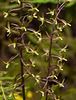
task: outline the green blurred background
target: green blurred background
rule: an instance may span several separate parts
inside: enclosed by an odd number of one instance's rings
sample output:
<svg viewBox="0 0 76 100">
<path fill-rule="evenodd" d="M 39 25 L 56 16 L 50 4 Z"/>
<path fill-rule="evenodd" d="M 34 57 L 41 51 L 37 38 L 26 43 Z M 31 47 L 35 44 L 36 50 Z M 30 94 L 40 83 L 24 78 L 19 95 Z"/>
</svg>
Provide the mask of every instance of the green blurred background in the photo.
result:
<svg viewBox="0 0 76 100">
<path fill-rule="evenodd" d="M 61 45 L 63 45 L 63 46 L 67 44 L 68 44 L 68 49 L 66 53 L 67 62 L 65 62 L 64 68 L 63 66 L 64 71 L 60 74 L 61 78 L 65 78 L 66 80 L 65 87 L 63 88 L 61 93 L 62 95 L 63 100 L 76 100 L 76 3 L 74 2 L 73 2 L 69 4 L 68 3 L 67 7 L 64 8 L 60 15 L 60 17 L 65 19 L 68 22 L 72 21 L 71 22 L 71 27 L 66 27 L 63 34 L 64 34 L 63 38 L 64 40 Z M 4 19 L 3 15 L 3 11 L 8 11 L 10 8 L 18 6 L 19 5 L 13 4 L 12 3 L 11 5 L 10 0 L 0 0 L 0 72 L 5 71 L 9 72 L 7 76 L 11 76 L 12 77 L 18 74 L 19 70 L 20 70 L 19 68 L 19 64 L 14 67 L 16 65 L 11 65 L 9 69 L 6 69 L 5 67 L 5 63 L 4 65 L 3 61 L 8 61 L 8 60 L 11 56 L 16 54 L 18 52 L 12 48 L 14 47 L 8 47 L 9 41 L 5 28 L 7 26 L 7 22 L 9 21 L 14 22 L 18 22 L 18 19 L 15 17 L 11 17 L 10 19 L 8 18 Z M 36 3 L 41 3 L 40 8 L 39 6 L 40 14 L 43 12 L 44 12 L 44 15 L 46 13 L 48 8 L 53 9 L 56 7 L 56 0 L 33 0 L 33 2 L 34 2 L 36 6 L 38 4 Z M 46 73 L 42 70 L 45 68 L 42 68 L 41 64 L 44 63 L 43 65 L 46 66 L 46 62 L 40 62 L 39 58 L 35 59 L 37 60 L 37 66 L 39 66 L 41 67 L 37 67 L 35 70 L 37 73 L 40 69 L 44 74 Z M 35 91 L 37 89 L 36 85 L 34 89 L 33 84 L 33 82 L 30 82 L 26 85 L 31 87 L 29 88 L 33 91 Z M 33 21 L 32 26 L 33 27 L 36 29 L 38 29 L 38 25 L 37 22 Z M 31 100 L 40 100 L 39 98 L 35 97 L 33 98 L 33 96 Z M 17 58 L 15 62 L 19 62 L 19 58 L 18 60 Z M 47 29 L 49 30 L 49 26 Z M 43 73 L 42 76 L 44 76 Z M 65 0 L 60 0 L 63 1 Z M 32 36 L 31 39 L 32 41 Z M 16 70 L 15 72 L 14 70 L 15 70 Z M 13 70 L 14 72 L 13 74 Z M 34 44 L 35 46 L 35 43 Z"/>
</svg>

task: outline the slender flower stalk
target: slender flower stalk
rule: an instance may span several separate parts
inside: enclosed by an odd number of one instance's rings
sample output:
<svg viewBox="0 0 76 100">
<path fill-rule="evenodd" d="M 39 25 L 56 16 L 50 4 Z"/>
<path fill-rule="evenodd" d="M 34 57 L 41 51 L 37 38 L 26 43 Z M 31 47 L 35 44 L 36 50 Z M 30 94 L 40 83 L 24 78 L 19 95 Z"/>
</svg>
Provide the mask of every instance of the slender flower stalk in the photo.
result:
<svg viewBox="0 0 76 100">
<path fill-rule="evenodd" d="M 53 36 L 53 31 L 50 38 L 50 42 L 49 55 L 48 66 L 48 70 L 47 77 L 48 77 L 51 71 L 50 68 L 52 67 L 50 63 L 52 58 L 51 57 L 52 55 L 51 54 L 52 44 L 53 40 L 52 42 Z M 47 80 L 46 90 L 48 90 L 48 86 L 50 86 L 48 84 L 49 80 Z M 48 100 L 48 91 L 46 91 L 46 99 L 44 100 Z M 54 27 L 53 30 L 54 32 Z"/>
<path fill-rule="evenodd" d="M 21 76 L 22 80 L 21 84 L 24 84 L 24 77 L 23 74 L 24 76 L 24 71 L 23 64 L 21 60 L 22 56 L 22 51 L 19 47 L 19 54 L 21 66 Z M 25 85 L 22 85 L 22 90 L 23 100 L 25 100 Z M 22 15 L 22 9 L 20 9 L 20 18 Z M 22 0 L 20 3 L 20 8 L 22 8 Z M 20 34 L 22 34 L 22 31 L 20 31 Z M 21 22 L 23 21 L 21 20 L 20 20 Z"/>
</svg>

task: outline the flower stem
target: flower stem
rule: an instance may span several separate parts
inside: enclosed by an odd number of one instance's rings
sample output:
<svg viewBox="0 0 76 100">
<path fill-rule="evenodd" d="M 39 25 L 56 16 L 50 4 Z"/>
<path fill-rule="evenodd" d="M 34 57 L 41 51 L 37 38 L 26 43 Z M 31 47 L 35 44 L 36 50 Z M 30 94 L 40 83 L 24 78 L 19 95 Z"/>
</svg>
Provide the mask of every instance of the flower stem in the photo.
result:
<svg viewBox="0 0 76 100">
<path fill-rule="evenodd" d="M 19 47 L 19 53 L 21 66 L 21 74 L 22 80 L 21 84 L 24 86 L 22 86 L 22 90 L 23 100 L 25 100 L 25 86 L 22 84 L 24 84 L 24 79 L 23 74 L 24 76 L 24 71 L 23 64 L 21 60 L 22 56 L 22 51 Z M 22 9 L 20 9 L 20 18 L 22 15 Z M 22 3 L 21 1 L 20 7 L 22 8 Z M 22 31 L 20 31 L 20 34 L 22 34 Z M 22 20 L 20 20 L 21 22 L 22 24 Z"/>
<path fill-rule="evenodd" d="M 50 65 L 51 58 L 51 54 L 52 44 L 53 32 L 52 33 L 50 38 L 50 42 L 49 55 L 49 59 L 48 66 L 48 70 L 47 77 L 48 77 L 50 73 L 51 63 Z M 45 100 L 49 99 L 48 98 L 48 91 L 46 91 L 46 99 Z M 48 82 L 47 83 L 46 90 L 48 90 Z M 48 81 L 50 80 L 46 80 Z M 53 29 L 54 31 L 54 28 Z"/>
</svg>

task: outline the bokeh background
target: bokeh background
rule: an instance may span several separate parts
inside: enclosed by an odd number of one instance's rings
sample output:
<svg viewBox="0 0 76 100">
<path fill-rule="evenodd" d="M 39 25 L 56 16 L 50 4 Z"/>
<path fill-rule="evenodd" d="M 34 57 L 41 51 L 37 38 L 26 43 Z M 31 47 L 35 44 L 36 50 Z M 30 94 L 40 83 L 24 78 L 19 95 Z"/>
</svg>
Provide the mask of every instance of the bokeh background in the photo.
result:
<svg viewBox="0 0 76 100">
<path fill-rule="evenodd" d="M 63 46 L 67 44 L 68 44 L 68 48 L 66 54 L 67 62 L 65 62 L 63 69 L 65 70 L 60 74 L 60 78 L 65 78 L 66 80 L 65 86 L 62 90 L 62 92 L 63 100 L 76 100 L 76 3 L 74 2 L 73 2 L 69 4 L 68 3 L 67 7 L 64 8 L 60 14 L 60 18 L 62 18 L 66 20 L 66 21 L 71 23 L 71 27 L 66 27 L 63 34 L 64 34 L 63 39 L 64 39 L 62 43 Z M 14 77 L 13 76 L 17 75 L 17 73 L 18 73 L 20 69 L 19 70 L 19 65 L 17 65 L 15 66 L 17 67 L 13 67 L 16 65 L 11 66 L 11 67 L 7 69 L 5 67 L 5 63 L 4 65 L 3 61 L 8 61 L 9 58 L 17 53 L 17 51 L 15 51 L 13 47 L 8 47 L 9 41 L 9 37 L 8 39 L 7 34 L 5 28 L 7 25 L 8 20 L 10 22 L 18 22 L 18 19 L 16 17 L 12 17 L 4 19 L 3 15 L 3 11 L 8 11 L 9 9 L 17 6 L 16 4 L 12 4 L 11 5 L 10 0 L 0 0 L 0 71 L 1 73 L 4 72 L 8 72 L 8 74 L 6 76 Z M 34 0 L 35 5 L 37 5 L 37 3 L 41 3 L 39 8 L 40 12 L 40 16 L 43 12 L 45 16 L 45 14 L 48 10 L 48 8 L 53 9 L 56 7 L 56 0 Z M 36 85 L 34 89 L 33 84 L 35 82 L 30 82 L 26 85 L 30 87 L 30 89 L 28 91 L 31 96 L 29 100 L 35 100 L 41 100 L 37 97 L 35 97 L 35 95 L 33 93 L 33 91 L 35 91 L 37 87 L 36 88 Z M 40 68 L 38 67 L 34 70 L 37 71 L 34 73 L 39 72 L 39 70 L 43 70 L 44 68 L 41 68 L 42 67 L 41 64 L 40 60 L 39 59 L 41 58 L 37 58 L 37 66 L 39 66 L 41 67 Z M 31 26 L 36 29 L 38 29 L 38 26 L 40 24 L 35 21 L 33 21 Z M 42 62 L 45 64 L 43 64 L 45 67 L 46 63 L 47 62 Z M 18 60 L 20 59 L 16 59 L 16 62 L 20 61 Z M 0 79 L 1 80 L 2 80 L 1 78 L 2 74 L 1 74 Z M 49 31 L 49 26 L 47 28 Z M 33 98 L 33 94 L 34 96 L 34 99 Z M 44 76 L 43 73 L 42 76 Z M 12 77 L 11 81 L 13 79 Z M 32 36 L 31 39 L 32 41 Z"/>
</svg>

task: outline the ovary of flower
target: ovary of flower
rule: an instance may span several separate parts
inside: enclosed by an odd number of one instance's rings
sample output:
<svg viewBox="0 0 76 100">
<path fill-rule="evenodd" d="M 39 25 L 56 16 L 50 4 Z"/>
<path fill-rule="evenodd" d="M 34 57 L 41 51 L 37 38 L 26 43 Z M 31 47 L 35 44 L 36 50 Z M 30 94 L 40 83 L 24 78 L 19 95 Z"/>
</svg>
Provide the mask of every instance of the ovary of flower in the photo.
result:
<svg viewBox="0 0 76 100">
<path fill-rule="evenodd" d="M 32 74 L 32 77 L 35 78 L 35 76 L 36 75 Z"/>
<path fill-rule="evenodd" d="M 4 18 L 6 18 L 8 15 L 8 13 L 6 12 L 2 13 L 4 14 Z"/>
<path fill-rule="evenodd" d="M 21 27 L 20 29 L 27 31 L 26 28 L 27 27 Z"/>
<path fill-rule="evenodd" d="M 35 36 L 39 39 L 40 42 L 41 40 L 41 33 L 37 32 L 34 32 Z"/>
<path fill-rule="evenodd" d="M 34 9 L 38 12 L 40 11 L 35 7 Z"/>
<path fill-rule="evenodd" d="M 4 62 L 5 65 L 6 63 L 6 68 L 8 68 L 10 64 L 9 63 L 9 62 L 2 61 Z"/>
<path fill-rule="evenodd" d="M 59 40 L 57 39 L 63 40 L 63 38 L 59 36 L 56 38 L 54 39 L 57 40 Z"/>
<path fill-rule="evenodd" d="M 60 52 L 66 52 L 66 49 L 68 45 L 67 45 L 58 52 L 62 53 Z"/>
<path fill-rule="evenodd" d="M 61 40 L 63 40 L 63 38 L 61 37 L 58 38 Z"/>
<path fill-rule="evenodd" d="M 54 13 L 55 12 L 51 11 L 46 14 L 49 14 L 54 15 Z"/>
<path fill-rule="evenodd" d="M 18 0 L 19 5 L 20 4 L 20 0 Z"/>
<path fill-rule="evenodd" d="M 60 57 L 58 58 L 61 60 L 58 60 L 58 63 L 64 60 L 65 61 L 67 61 L 67 59 Z"/>
<path fill-rule="evenodd" d="M 39 37 L 39 41 L 38 41 L 39 43 L 42 39 L 43 38 Z"/>
<path fill-rule="evenodd" d="M 49 18 L 54 22 L 57 26 L 57 20 L 52 18 Z"/>
<path fill-rule="evenodd" d="M 9 34 L 8 33 L 7 37 L 11 32 L 10 28 L 5 28 Z"/>
<path fill-rule="evenodd" d="M 57 64 L 57 65 L 61 71 L 63 71 L 62 66 L 63 68 L 62 64 Z"/>
<path fill-rule="evenodd" d="M 35 67 L 35 61 L 32 61 L 32 66 Z"/>
<path fill-rule="evenodd" d="M 40 91 L 42 95 L 43 98 L 44 96 L 44 92 L 42 91 Z"/>
<path fill-rule="evenodd" d="M 7 45 L 9 46 L 13 46 L 15 48 L 16 47 L 16 43 L 12 43 L 12 44 Z"/>
<path fill-rule="evenodd" d="M 55 75 L 51 75 L 50 78 L 54 78 L 57 79 L 57 76 Z"/>
<path fill-rule="evenodd" d="M 40 76 L 38 75 L 37 74 L 35 78 L 37 82 L 38 84 L 40 81 Z"/>
<path fill-rule="evenodd" d="M 57 25 L 57 30 L 58 28 L 61 32 L 62 31 L 62 27 L 58 27 Z"/>
<path fill-rule="evenodd" d="M 41 33 L 37 32 L 34 33 L 38 35 L 41 36 Z"/>
<path fill-rule="evenodd" d="M 42 23 L 41 25 L 43 25 L 44 21 L 44 17 L 39 17 L 39 21 L 43 22 Z"/>
<path fill-rule="evenodd" d="M 53 11 L 49 9 L 48 8 L 49 12 L 46 14 L 49 14 L 53 16 L 55 11 L 55 8 Z"/>
<path fill-rule="evenodd" d="M 32 12 L 36 11 L 39 12 L 39 10 L 35 7 L 36 8 L 32 8 L 27 11 L 32 11 Z"/>
<path fill-rule="evenodd" d="M 31 52 L 37 55 L 40 55 L 35 51 L 33 51 Z"/>
<path fill-rule="evenodd" d="M 11 32 L 10 25 L 8 22 L 8 28 L 5 28 L 9 34 L 6 36 L 9 36 Z"/>
<path fill-rule="evenodd" d="M 33 12 L 33 17 L 36 18 L 37 18 L 36 13 L 37 15 L 36 11 L 34 14 Z"/>
<path fill-rule="evenodd" d="M 63 87 L 65 86 L 61 83 L 59 83 L 59 87 Z"/>
</svg>

